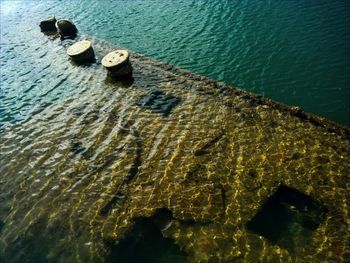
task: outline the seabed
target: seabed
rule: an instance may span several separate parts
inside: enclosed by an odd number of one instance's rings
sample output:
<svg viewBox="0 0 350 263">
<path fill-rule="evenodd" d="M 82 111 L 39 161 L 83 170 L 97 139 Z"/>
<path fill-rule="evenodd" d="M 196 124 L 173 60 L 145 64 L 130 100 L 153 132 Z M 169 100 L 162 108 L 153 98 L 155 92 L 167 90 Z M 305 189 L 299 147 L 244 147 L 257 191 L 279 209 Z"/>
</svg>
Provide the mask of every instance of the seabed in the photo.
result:
<svg viewBox="0 0 350 263">
<path fill-rule="evenodd" d="M 44 42 L 40 49 L 47 49 L 47 55 L 33 67 L 39 69 L 55 60 L 62 64 L 59 73 L 64 69 L 64 82 L 80 92 L 44 108 L 38 108 L 29 119 L 22 123 L 3 130 L 0 139 L 0 261 L 5 262 L 282 262 L 344 262 L 350 260 L 350 177 L 350 130 L 325 119 L 230 86 L 133 52 L 130 59 L 134 70 L 133 79 L 127 82 L 117 82 L 107 78 L 99 59 L 116 47 L 109 43 L 92 39 L 98 63 L 82 66 L 69 62 L 64 51 L 74 40 Z"/>
</svg>

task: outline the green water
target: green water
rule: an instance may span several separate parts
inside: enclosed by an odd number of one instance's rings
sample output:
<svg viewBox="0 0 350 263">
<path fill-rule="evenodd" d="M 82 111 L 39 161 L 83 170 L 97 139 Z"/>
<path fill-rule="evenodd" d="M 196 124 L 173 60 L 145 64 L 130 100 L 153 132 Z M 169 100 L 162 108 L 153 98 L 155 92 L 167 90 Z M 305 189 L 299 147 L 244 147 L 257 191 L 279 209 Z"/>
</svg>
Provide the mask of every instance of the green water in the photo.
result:
<svg viewBox="0 0 350 263">
<path fill-rule="evenodd" d="M 121 1 L 1 1 L 0 81 L 0 263 L 37 263 L 178 262 L 185 263 L 274 262 L 350 262 L 349 180 L 350 162 L 350 130 L 222 83 L 158 61 L 163 60 L 208 76 L 305 109 L 349 125 L 349 74 L 347 25 L 349 4 L 340 2 L 255 2 Z M 133 79 L 126 82 L 111 81 L 100 62 L 104 55 L 121 46 L 140 53 L 130 51 L 130 60 L 133 67 Z M 53 14 L 60 18 L 70 18 L 78 25 L 79 33 L 76 39 L 61 40 L 57 37 L 41 33 L 37 22 Z M 69 46 L 83 39 L 91 39 L 97 62 L 81 66 L 71 62 L 66 53 Z"/>
<path fill-rule="evenodd" d="M 296 105 L 307 111 L 321 115 L 339 123 L 350 126 L 350 2 L 346 0 L 335 1 L 202 1 L 70 1 L 36 1 L 1 1 L 1 42 L 3 47 L 6 30 L 16 30 L 8 21 L 8 17 L 17 16 L 36 29 L 38 20 L 55 14 L 57 18 L 70 18 L 76 23 L 80 31 L 112 42 L 143 54 L 189 69 L 193 71 L 291 105 Z M 6 91 L 12 84 L 7 82 L 9 76 L 2 72 L 1 79 L 1 97 L 2 101 L 20 105 L 3 114 L 3 106 L 0 110 L 0 122 L 5 122 L 19 114 L 27 106 L 21 107 L 20 98 Z M 31 102 L 29 97 L 27 104 Z"/>
</svg>

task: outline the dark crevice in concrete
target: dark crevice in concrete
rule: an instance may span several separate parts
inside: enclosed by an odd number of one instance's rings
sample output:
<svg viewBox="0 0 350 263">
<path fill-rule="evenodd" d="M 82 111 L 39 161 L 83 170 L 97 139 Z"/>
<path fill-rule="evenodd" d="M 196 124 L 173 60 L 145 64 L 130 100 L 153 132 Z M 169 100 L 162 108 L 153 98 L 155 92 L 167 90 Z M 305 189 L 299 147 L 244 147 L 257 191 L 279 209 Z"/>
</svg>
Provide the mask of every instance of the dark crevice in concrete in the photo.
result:
<svg viewBox="0 0 350 263">
<path fill-rule="evenodd" d="M 216 136 L 207 143 L 202 147 L 196 151 L 195 151 L 194 155 L 196 156 L 200 156 L 208 153 L 208 149 L 216 143 L 223 137 L 224 133 L 220 133 L 220 134 Z"/>
<path fill-rule="evenodd" d="M 313 231 L 317 229 L 320 224 L 324 221 L 327 211 L 327 209 L 320 204 L 313 200 L 307 195 L 287 186 L 281 185 L 275 193 L 269 197 L 260 210 L 247 224 L 247 229 L 264 237 L 272 243 L 287 249 L 291 252 L 296 252 L 296 248 L 307 244 Z"/>
<path fill-rule="evenodd" d="M 134 179 L 134 178 L 137 174 L 141 165 L 142 161 L 141 157 L 142 153 L 142 142 L 140 138 L 139 134 L 136 130 L 134 133 L 134 135 L 136 139 L 135 141 L 136 145 L 136 155 L 134 159 L 133 163 L 130 169 L 126 178 L 125 177 L 125 182 L 128 183 L 132 180 Z"/>
<path fill-rule="evenodd" d="M 163 263 L 168 262 L 179 263 L 186 262 L 187 254 L 177 245 L 173 239 L 164 237 L 161 232 L 162 228 L 171 222 L 172 216 L 171 211 L 165 208 L 162 208 L 157 210 L 153 216 L 148 218 L 146 217 L 139 217 L 134 219 L 134 222 L 121 240 L 105 242 L 110 251 L 110 255 L 105 262 L 108 263 Z"/>
</svg>

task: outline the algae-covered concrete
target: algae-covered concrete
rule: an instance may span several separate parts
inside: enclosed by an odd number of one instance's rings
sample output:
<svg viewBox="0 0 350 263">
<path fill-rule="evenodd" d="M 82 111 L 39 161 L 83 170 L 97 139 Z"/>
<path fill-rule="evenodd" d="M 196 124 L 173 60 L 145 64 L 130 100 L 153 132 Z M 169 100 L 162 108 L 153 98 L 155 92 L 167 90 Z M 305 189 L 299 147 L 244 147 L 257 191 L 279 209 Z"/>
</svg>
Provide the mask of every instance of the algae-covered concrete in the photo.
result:
<svg viewBox="0 0 350 263">
<path fill-rule="evenodd" d="M 167 262 L 340 262 L 350 260 L 350 217 L 349 212 L 350 130 L 321 118 L 252 94 L 135 53 L 131 53 L 134 80 L 127 82 L 114 82 L 107 78 L 100 61 L 103 56 L 116 48 L 111 44 L 93 39 L 97 64 L 78 66 L 70 63 L 65 55 L 66 48 L 75 41 L 44 40 L 40 49 L 47 49 L 47 53 L 34 67 L 39 70 L 52 61 L 60 61 L 51 70 L 58 75 L 66 89 L 77 91 L 55 103 L 38 107 L 27 120 L 18 125 L 11 125 L 3 130 L 0 140 L 0 219 L 4 222 L 0 234 L 0 254 L 6 262 L 122 262 L 129 256 L 136 260 Z M 255 224 L 257 218 L 267 218 L 262 233 Z M 163 251 L 149 252 L 155 248 Z"/>
</svg>

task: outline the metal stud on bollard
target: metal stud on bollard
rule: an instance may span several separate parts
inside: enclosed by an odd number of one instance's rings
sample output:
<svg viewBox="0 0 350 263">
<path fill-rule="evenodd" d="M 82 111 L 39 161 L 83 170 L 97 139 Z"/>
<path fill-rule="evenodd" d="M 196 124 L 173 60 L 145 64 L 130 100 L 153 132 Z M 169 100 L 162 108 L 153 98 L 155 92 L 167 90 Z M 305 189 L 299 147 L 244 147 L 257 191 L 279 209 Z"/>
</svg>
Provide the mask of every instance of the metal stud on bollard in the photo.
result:
<svg viewBox="0 0 350 263">
<path fill-rule="evenodd" d="M 84 63 L 93 62 L 95 58 L 94 50 L 93 50 L 91 42 L 87 40 L 83 40 L 76 43 L 71 46 L 67 49 L 67 53 L 73 61 L 74 61 L 78 63 Z"/>
<path fill-rule="evenodd" d="M 117 79 L 130 79 L 132 76 L 132 68 L 131 64 L 129 60 L 129 54 L 127 50 L 116 50 L 109 53 L 103 58 L 101 62 L 104 67 L 106 68 L 108 73 L 112 78 Z"/>
</svg>

